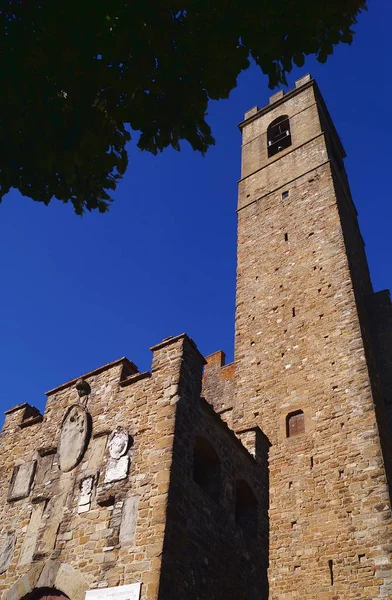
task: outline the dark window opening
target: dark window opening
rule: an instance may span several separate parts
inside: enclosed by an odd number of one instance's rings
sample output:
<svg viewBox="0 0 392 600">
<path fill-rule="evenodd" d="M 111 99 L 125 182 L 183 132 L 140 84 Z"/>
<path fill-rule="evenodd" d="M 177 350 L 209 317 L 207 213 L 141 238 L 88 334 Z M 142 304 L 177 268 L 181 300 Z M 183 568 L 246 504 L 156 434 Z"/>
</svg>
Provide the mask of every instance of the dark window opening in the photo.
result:
<svg viewBox="0 0 392 600">
<path fill-rule="evenodd" d="M 220 474 L 221 468 L 219 458 L 213 447 L 205 438 L 197 437 L 195 442 L 193 458 L 193 476 L 194 480 L 203 490 L 209 497 L 216 501 L 219 501 L 220 489 Z"/>
<path fill-rule="evenodd" d="M 268 127 L 267 131 L 267 135 L 268 157 L 272 157 L 292 144 L 289 120 L 288 115 L 284 115 L 274 120 Z"/>
<path fill-rule="evenodd" d="M 243 480 L 236 481 L 235 522 L 243 529 L 245 533 L 251 537 L 257 537 L 258 517 L 258 503 L 256 498 L 249 485 Z"/>
<path fill-rule="evenodd" d="M 291 437 L 305 432 L 305 416 L 303 411 L 297 411 L 289 414 L 286 418 L 286 433 L 287 437 Z"/>
<path fill-rule="evenodd" d="M 288 191 L 284 191 L 282 194 L 282 199 L 286 199 L 289 195 L 289 192 Z"/>
</svg>

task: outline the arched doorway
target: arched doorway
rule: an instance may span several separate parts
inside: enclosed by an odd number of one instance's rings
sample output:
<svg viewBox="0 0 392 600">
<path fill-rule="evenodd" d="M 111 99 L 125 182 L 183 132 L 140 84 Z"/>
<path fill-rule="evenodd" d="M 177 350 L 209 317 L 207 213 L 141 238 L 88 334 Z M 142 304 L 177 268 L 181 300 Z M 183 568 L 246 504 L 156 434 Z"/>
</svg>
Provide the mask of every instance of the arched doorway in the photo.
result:
<svg viewBox="0 0 392 600">
<path fill-rule="evenodd" d="M 44 587 L 34 589 L 29 593 L 24 596 L 21 600 L 69 600 L 69 597 L 60 591 L 54 588 Z"/>
</svg>

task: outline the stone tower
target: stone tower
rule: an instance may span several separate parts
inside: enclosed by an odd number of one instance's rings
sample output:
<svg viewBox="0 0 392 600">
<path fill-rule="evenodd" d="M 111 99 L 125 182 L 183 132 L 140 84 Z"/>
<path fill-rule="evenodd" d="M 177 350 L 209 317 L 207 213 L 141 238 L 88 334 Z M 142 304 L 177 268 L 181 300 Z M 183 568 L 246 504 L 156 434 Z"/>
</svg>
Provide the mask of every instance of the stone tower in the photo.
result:
<svg viewBox="0 0 392 600">
<path fill-rule="evenodd" d="M 298 81 L 290 93 L 277 92 L 266 107 L 248 110 L 242 123 L 242 165 L 238 206 L 238 251 L 233 428 L 239 432 L 257 423 L 270 440 L 270 600 L 392 598 L 392 525 L 388 487 L 391 453 L 387 424 L 388 382 L 380 380 L 387 356 L 378 342 L 383 328 L 377 309 L 378 295 L 373 292 L 363 244 L 343 162 L 345 152 L 314 80 L 308 75 Z M 381 292 L 386 312 L 390 315 L 390 297 Z"/>
</svg>

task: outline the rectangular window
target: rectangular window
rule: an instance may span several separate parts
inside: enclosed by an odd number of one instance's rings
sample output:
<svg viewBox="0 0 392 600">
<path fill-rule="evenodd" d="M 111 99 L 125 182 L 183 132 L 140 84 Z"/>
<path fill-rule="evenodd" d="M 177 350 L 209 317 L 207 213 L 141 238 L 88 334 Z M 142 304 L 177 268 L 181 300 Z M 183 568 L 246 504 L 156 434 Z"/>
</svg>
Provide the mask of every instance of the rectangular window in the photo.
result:
<svg viewBox="0 0 392 600">
<path fill-rule="evenodd" d="M 282 194 L 282 199 L 286 199 L 289 195 L 289 192 L 288 191 L 284 191 Z"/>
</svg>

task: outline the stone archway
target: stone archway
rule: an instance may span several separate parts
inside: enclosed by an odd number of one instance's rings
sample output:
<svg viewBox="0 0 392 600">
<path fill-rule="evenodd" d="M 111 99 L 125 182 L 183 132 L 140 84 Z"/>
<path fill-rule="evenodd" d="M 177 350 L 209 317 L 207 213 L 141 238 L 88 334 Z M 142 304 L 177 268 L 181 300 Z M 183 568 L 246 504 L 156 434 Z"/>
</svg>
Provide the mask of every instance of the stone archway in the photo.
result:
<svg viewBox="0 0 392 600">
<path fill-rule="evenodd" d="M 47 560 L 49 561 L 37 563 L 11 586 L 11 588 L 3 593 L 1 600 L 43 600 L 45 595 L 39 596 L 41 590 L 51 590 L 46 596 L 53 596 L 52 600 L 85 600 L 85 593 L 89 586 L 81 573 L 70 565 L 66 563 L 60 563 L 59 561 Z M 37 592 L 38 596 L 34 596 Z"/>
<path fill-rule="evenodd" d="M 36 588 L 31 592 L 30 592 L 23 597 L 22 600 L 70 600 L 67 596 L 60 591 L 54 588 L 43 587 L 41 588 Z"/>
</svg>

